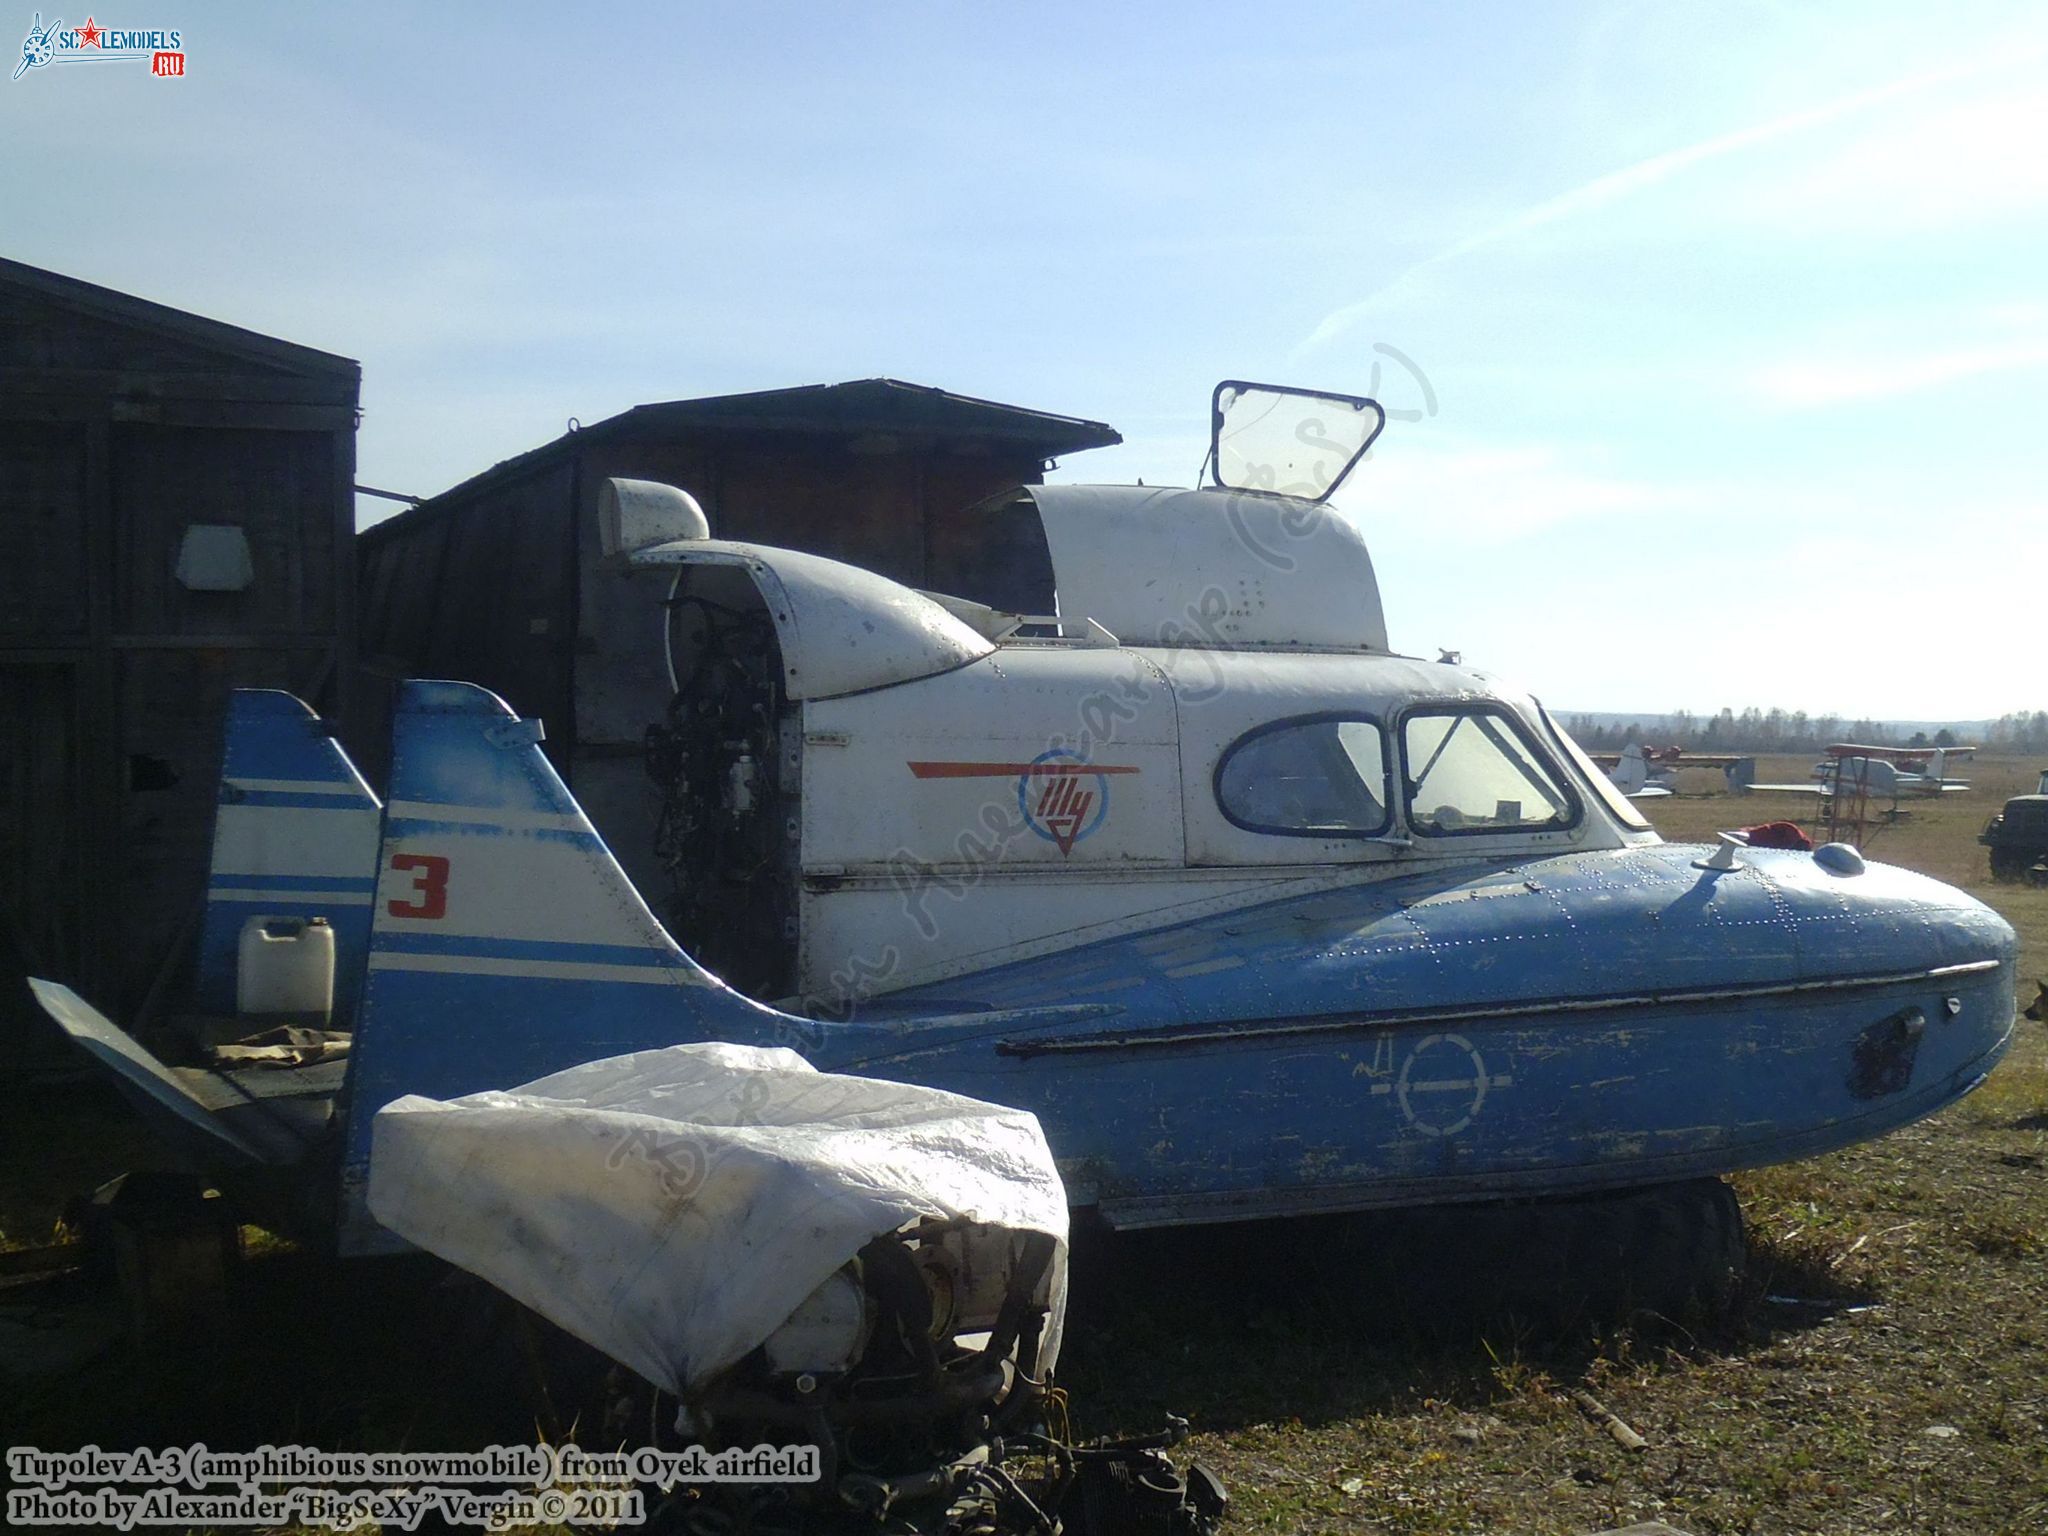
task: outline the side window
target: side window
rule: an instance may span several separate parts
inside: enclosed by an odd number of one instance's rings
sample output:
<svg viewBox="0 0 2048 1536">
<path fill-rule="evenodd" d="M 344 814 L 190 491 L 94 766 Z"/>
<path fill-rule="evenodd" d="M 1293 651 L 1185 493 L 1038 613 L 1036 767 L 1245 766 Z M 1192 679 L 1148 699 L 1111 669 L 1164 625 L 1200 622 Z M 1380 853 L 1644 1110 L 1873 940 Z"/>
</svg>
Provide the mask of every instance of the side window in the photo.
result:
<svg viewBox="0 0 2048 1536">
<path fill-rule="evenodd" d="M 1385 731 L 1375 722 L 1360 718 L 1315 718 L 1265 725 L 1240 738 L 1224 754 L 1215 777 L 1218 806 L 1231 823 L 1251 831 L 1300 836 L 1373 836 L 1387 831 L 1391 820 L 1388 804 L 1389 761 Z"/>
<path fill-rule="evenodd" d="M 1449 710 L 1412 713 L 1401 724 L 1407 810 L 1410 829 L 1421 835 L 1564 829 L 1576 820 L 1576 803 L 1513 722 L 1502 714 L 1478 710 Z"/>
</svg>

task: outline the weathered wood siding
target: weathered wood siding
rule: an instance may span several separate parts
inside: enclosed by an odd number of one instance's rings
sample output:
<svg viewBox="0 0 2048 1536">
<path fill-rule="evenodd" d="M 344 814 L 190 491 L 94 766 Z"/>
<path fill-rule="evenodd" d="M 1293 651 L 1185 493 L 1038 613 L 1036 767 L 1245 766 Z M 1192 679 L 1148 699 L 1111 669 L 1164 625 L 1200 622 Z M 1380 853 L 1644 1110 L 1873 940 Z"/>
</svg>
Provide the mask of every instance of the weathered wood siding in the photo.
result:
<svg viewBox="0 0 2048 1536">
<path fill-rule="evenodd" d="M 59 976 L 123 1019 L 161 979 L 176 980 L 177 941 L 203 894 L 225 697 L 232 686 L 286 686 L 333 707 L 354 675 L 353 477 L 357 371 L 353 363 L 0 260 L 0 1073 L 49 1043 L 18 984 L 23 970 Z M 178 546 L 190 524 L 239 525 L 249 543 L 254 580 L 241 592 L 190 592 L 174 576 Z"/>
<path fill-rule="evenodd" d="M 567 740 L 574 626 L 573 531 L 567 510 L 573 501 L 576 465 L 564 459 L 493 486 L 490 494 L 449 503 L 389 534 L 359 539 L 362 676 L 347 738 L 350 751 L 371 781 L 381 784 L 388 764 L 389 712 L 397 681 L 410 675 L 473 681 L 500 694 L 519 711 L 548 721 L 551 753 Z"/>
</svg>

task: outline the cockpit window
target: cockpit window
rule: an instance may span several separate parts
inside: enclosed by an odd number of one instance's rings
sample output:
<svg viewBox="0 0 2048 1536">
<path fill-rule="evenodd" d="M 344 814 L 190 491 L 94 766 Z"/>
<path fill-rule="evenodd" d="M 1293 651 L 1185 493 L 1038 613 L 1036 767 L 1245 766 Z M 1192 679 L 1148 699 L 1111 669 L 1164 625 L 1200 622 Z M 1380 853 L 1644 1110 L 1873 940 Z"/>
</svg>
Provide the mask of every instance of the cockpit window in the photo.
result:
<svg viewBox="0 0 2048 1536">
<path fill-rule="evenodd" d="M 1378 723 L 1366 718 L 1324 716 L 1281 721 L 1258 728 L 1237 740 L 1225 753 L 1216 772 L 1215 787 L 1219 808 L 1230 822 L 1247 830 L 1284 835 L 1341 837 L 1379 835 L 1389 829 L 1389 757 L 1385 732 Z"/>
<path fill-rule="evenodd" d="M 1427 836 L 1563 829 L 1577 820 L 1577 803 L 1515 723 L 1502 713 L 1474 708 L 1412 711 L 1401 724 L 1408 822 L 1415 833 Z"/>
</svg>

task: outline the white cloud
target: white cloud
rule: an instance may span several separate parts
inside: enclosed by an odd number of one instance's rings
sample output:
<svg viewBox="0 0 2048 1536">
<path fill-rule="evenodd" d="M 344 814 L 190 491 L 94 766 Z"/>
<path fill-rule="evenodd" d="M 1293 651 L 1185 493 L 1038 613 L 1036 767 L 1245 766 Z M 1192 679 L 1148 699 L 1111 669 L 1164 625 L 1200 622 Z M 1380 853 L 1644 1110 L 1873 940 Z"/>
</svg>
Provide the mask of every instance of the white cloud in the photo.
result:
<svg viewBox="0 0 2048 1536">
<path fill-rule="evenodd" d="M 1911 396 L 1987 375 L 2033 371 L 2048 366 L 2048 307 L 2025 298 L 1964 304 L 1886 305 L 1804 340 L 1792 340 L 1776 360 L 1747 371 L 1748 393 L 1770 405 L 1800 409 Z"/>
<path fill-rule="evenodd" d="M 1597 451 L 1580 446 L 1577 458 L 1555 446 L 1538 444 L 1485 444 L 1446 439 L 1431 443 L 1419 437 L 1403 442 L 1400 452 L 1376 453 L 1338 494 L 1338 502 L 1371 530 L 1386 530 L 1392 517 L 1405 531 L 1401 537 L 1490 545 L 1523 538 L 1572 521 L 1663 513 L 1706 504 L 1699 490 L 1606 474 L 1599 469 Z"/>
<path fill-rule="evenodd" d="M 1760 194 L 1756 182 L 1747 180 L 1727 202 L 1728 214 L 1753 217 L 1768 209 L 1770 219 L 1798 226 L 1817 210 L 1834 206 L 1891 208 L 1895 218 L 1935 224 L 1960 212 L 2038 199 L 2048 191 L 2048 160 L 2036 148 L 2048 138 L 2048 104 L 2032 89 L 2003 97 L 1967 102 L 1940 113 L 1889 116 L 1879 131 Z M 1392 299 L 1411 297 L 1425 287 L 1429 269 L 1490 247 L 1515 242 L 1550 226 L 1604 211 L 1707 165 L 1996 73 L 2038 65 L 2045 51 L 2038 46 L 1997 53 L 1903 78 L 1660 153 L 1551 197 L 1424 259 L 1372 294 L 1329 312 L 1293 350 L 1297 357 L 1332 341 Z"/>
<path fill-rule="evenodd" d="M 1785 361 L 1754 373 L 1750 382 L 1754 391 L 1774 404 L 1796 408 L 1820 407 L 1921 393 L 1985 374 L 2048 367 L 2048 342 L 2030 341 L 1903 354 L 1896 352 L 1858 357 L 1814 358 Z"/>
<path fill-rule="evenodd" d="M 1932 104 L 1926 110 L 1884 118 L 1868 131 L 1834 144 L 1727 199 L 1724 217 L 1792 232 L 1861 231 L 1884 237 L 1980 225 L 2048 208 L 2048 158 L 2040 150 L 2048 140 L 2048 93 L 2036 76 L 2016 90 L 1971 94 L 1968 99 Z M 2016 67 L 2039 64 L 2038 54 L 2015 60 Z"/>
</svg>

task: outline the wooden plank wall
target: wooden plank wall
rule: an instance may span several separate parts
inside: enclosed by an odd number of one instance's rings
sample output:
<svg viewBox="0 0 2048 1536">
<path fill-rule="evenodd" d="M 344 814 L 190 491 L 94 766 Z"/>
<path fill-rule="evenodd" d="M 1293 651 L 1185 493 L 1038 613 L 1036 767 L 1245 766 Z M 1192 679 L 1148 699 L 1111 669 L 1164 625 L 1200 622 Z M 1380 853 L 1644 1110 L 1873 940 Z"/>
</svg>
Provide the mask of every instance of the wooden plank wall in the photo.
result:
<svg viewBox="0 0 2048 1536">
<path fill-rule="evenodd" d="M 547 726 L 551 756 L 567 746 L 573 735 L 568 703 L 575 613 L 573 529 L 576 463 L 563 457 L 439 507 L 383 534 L 359 540 L 361 666 L 353 708 L 346 718 L 345 742 L 360 769 L 381 789 L 389 766 L 389 713 L 399 679 L 435 676 L 473 682 L 497 692 L 523 714 L 540 716 Z"/>
<path fill-rule="evenodd" d="M 329 358 L 308 375 L 177 332 L 186 319 L 136 301 L 134 321 L 81 310 L 0 281 L 0 1076 L 48 1046 L 17 979 L 30 965 L 56 973 L 122 1020 L 176 960 L 171 948 L 203 893 L 226 693 L 234 686 L 285 686 L 332 706 L 353 678 L 354 371 Z M 190 523 L 239 524 L 249 540 L 256 578 L 244 593 L 190 593 L 172 575 L 179 542 Z"/>
</svg>

